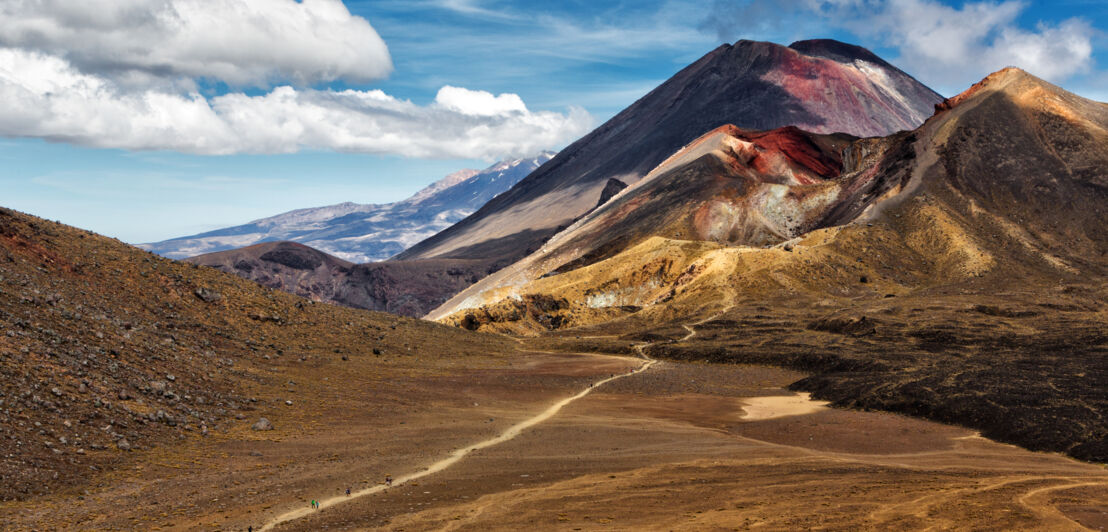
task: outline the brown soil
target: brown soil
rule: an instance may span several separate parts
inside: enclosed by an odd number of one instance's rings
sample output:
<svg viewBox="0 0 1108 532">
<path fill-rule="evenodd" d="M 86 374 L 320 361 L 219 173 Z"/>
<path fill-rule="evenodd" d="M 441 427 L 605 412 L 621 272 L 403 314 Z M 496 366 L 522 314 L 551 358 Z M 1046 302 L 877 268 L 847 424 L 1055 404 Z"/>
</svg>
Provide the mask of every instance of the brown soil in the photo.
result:
<svg viewBox="0 0 1108 532">
<path fill-rule="evenodd" d="M 1053 455 L 1037 454 L 982 439 L 968 431 L 890 414 L 836 411 L 758 422 L 742 422 L 736 394 L 774 382 L 781 386 L 793 377 L 778 370 L 747 366 L 714 366 L 667 363 L 641 375 L 623 379 L 566 408 L 563 415 L 511 441 L 485 451 L 416 486 L 406 486 L 327 509 L 280 530 L 357 529 L 424 530 L 557 529 L 738 529 L 750 528 L 911 529 L 938 523 L 950 527 L 985 529 L 1096 529 L 1106 524 L 1103 503 L 1108 497 L 1108 474 L 1103 469 Z M 788 394 L 771 385 L 759 393 Z M 683 390 L 674 390 L 675 383 L 693 383 Z"/>
<path fill-rule="evenodd" d="M 745 528 L 912 529 L 930 525 L 983 529 L 1098 529 L 1107 525 L 1108 473 L 1101 467 L 990 442 L 969 431 L 892 414 L 837 410 L 758 421 L 744 421 L 742 403 L 749 397 L 794 395 L 784 387 L 803 375 L 769 367 L 663 362 L 643 373 L 622 378 L 565 407 L 557 416 L 499 445 L 477 451 L 440 473 L 369 496 L 353 498 L 276 528 L 280 530 L 361 529 L 418 530 L 599 529 L 688 529 Z M 398 478 L 448 456 L 451 450 L 485 439 L 610 375 L 624 373 L 642 362 L 634 359 L 530 352 L 498 367 L 448 368 L 436 374 L 392 379 L 384 390 L 353 387 L 321 397 L 320 409 L 305 418 L 277 419 L 275 432 L 245 432 L 132 455 L 132 463 L 97 480 L 102 486 L 80 497 L 56 496 L 4 508 L 4 528 L 243 530 L 308 503 L 379 484 L 387 473 Z"/>
<path fill-rule="evenodd" d="M 231 433 L 130 454 L 123 464 L 90 480 L 91 488 L 73 494 L 36 498 L 33 504 L 11 504 L 3 508 L 0 528 L 15 529 L 52 527 L 94 529 L 244 529 L 283 509 L 297 506 L 311 498 L 322 499 L 350 487 L 356 490 L 383 481 L 387 473 L 396 477 L 417 469 L 461 446 L 491 437 L 559 399 L 568 391 L 586 388 L 592 381 L 639 366 L 639 360 L 581 355 L 535 353 L 508 361 L 468 356 L 465 366 L 430 364 L 432 371 L 395 371 L 390 378 L 363 383 L 350 368 L 303 373 L 292 378 L 299 383 L 315 383 L 308 408 L 275 408 L 262 414 L 272 420 L 276 430 L 256 433 L 244 425 Z"/>
</svg>

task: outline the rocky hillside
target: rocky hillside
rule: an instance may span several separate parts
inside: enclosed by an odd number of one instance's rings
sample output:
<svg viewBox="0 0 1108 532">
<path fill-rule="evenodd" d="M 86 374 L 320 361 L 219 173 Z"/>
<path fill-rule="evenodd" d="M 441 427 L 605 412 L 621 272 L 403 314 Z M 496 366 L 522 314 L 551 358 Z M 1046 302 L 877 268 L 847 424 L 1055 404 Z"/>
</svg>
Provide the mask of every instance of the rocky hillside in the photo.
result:
<svg viewBox="0 0 1108 532">
<path fill-rule="evenodd" d="M 840 132 L 858 136 L 882 136 L 919 127 L 942 97 L 865 49 L 833 41 L 802 41 L 787 47 L 771 43 L 744 41 L 719 47 L 691 65 L 585 137 L 574 143 L 523 181 L 459 223 L 398 255 L 403 259 L 441 257 L 477 259 L 516 260 L 538 249 L 543 241 L 594 208 L 611 178 L 630 186 L 686 144 L 712 129 L 729 124 L 748 129 L 767 130 L 791 125 L 817 133 Z"/>
<path fill-rule="evenodd" d="M 467 334 L 428 322 L 310 302 L 213 269 L 167 260 L 112 239 L 0 208 L 0 429 L 0 500 L 18 500 L 61 489 L 77 490 L 101 471 L 123 467 L 130 452 L 246 429 L 259 421 L 257 411 L 278 408 L 292 412 L 304 408 L 295 382 L 304 382 L 299 373 L 342 364 L 350 371 L 369 372 L 397 355 L 448 359 L 466 353 L 490 353 L 501 349 L 502 339 Z M 307 267 L 296 257 L 278 257 L 283 262 Z"/>
<path fill-rule="evenodd" d="M 164 256 L 179 259 L 267 242 L 292 241 L 307 245 L 350 262 L 361 263 L 384 260 L 429 237 L 471 214 L 499 194 L 509 189 L 534 170 L 553 157 L 553 153 L 545 152 L 534 157 L 499 162 L 483 170 L 463 170 L 445 177 L 405 200 L 383 205 L 370 205 L 351 203 L 297 210 L 242 225 L 139 246 Z"/>
<path fill-rule="evenodd" d="M 252 280 L 264 286 L 281 290 L 320 302 L 332 303 L 360 309 L 383 311 L 406 316 L 419 317 L 445 302 L 449 296 L 475 283 L 489 273 L 488 265 L 479 261 L 437 259 L 381 262 L 356 265 L 295 242 L 270 242 L 238 249 L 202 255 L 186 260 L 191 263 L 211 267 Z"/>
</svg>

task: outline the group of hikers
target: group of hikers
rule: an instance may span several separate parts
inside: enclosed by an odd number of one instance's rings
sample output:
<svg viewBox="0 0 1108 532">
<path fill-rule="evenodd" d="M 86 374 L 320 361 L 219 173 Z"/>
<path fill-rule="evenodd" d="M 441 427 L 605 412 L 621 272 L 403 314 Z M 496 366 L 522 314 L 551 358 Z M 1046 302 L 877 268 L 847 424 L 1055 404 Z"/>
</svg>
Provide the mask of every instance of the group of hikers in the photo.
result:
<svg viewBox="0 0 1108 532">
<path fill-rule="evenodd" d="M 310 507 L 315 510 L 320 509 L 320 502 L 312 498 L 309 503 Z M 384 483 L 387 487 L 391 487 L 393 484 L 393 479 L 391 475 L 386 475 Z M 348 487 L 345 491 L 346 496 L 352 496 L 352 488 Z M 248 526 L 247 532 L 253 532 L 253 526 Z"/>
<path fill-rule="evenodd" d="M 312 499 L 309 503 L 311 508 L 316 510 L 320 509 L 320 504 L 318 500 Z M 386 475 L 384 483 L 387 487 L 391 487 L 393 484 L 393 479 L 391 475 Z M 352 488 L 348 487 L 345 491 L 345 495 L 350 496 L 352 493 Z M 248 527 L 248 532 L 252 532 L 252 527 Z"/>
</svg>

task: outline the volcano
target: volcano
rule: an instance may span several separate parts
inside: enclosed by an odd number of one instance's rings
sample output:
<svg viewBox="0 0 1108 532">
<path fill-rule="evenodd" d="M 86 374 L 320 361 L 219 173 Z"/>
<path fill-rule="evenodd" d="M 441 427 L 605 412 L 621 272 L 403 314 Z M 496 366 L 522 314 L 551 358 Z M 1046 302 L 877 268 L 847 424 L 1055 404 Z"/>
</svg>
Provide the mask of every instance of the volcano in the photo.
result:
<svg viewBox="0 0 1108 532">
<path fill-rule="evenodd" d="M 715 49 L 540 167 L 527 178 L 462 221 L 398 255 L 397 259 L 438 258 L 482 259 L 491 262 L 512 262 L 538 249 L 545 240 L 594 208 L 611 178 L 632 185 L 684 145 L 705 132 L 728 124 L 759 131 L 792 125 L 816 133 L 844 133 L 857 136 L 882 136 L 919 126 L 943 98 L 903 72 L 863 48 L 829 40 L 801 41 L 788 47 L 766 42 L 741 41 Z"/>
</svg>

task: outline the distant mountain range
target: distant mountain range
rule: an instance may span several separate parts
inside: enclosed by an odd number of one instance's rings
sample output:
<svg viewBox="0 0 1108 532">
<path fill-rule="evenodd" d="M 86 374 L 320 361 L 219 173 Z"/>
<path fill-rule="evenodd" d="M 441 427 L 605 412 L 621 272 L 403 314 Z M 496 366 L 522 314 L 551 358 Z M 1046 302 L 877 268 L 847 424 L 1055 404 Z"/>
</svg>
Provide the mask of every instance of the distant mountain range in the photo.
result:
<svg viewBox="0 0 1108 532">
<path fill-rule="evenodd" d="M 291 241 L 301 243 L 355 264 L 384 260 L 433 235 L 471 214 L 497 195 L 507 190 L 555 155 L 551 152 L 545 152 L 533 157 L 498 162 L 484 170 L 464 170 L 451 174 L 427 187 L 405 200 L 388 204 L 360 204 L 349 202 L 324 207 L 300 209 L 241 225 L 155 243 L 143 244 L 139 247 L 170 258 L 181 259 L 209 253 L 229 250 L 266 242 Z"/>
</svg>

